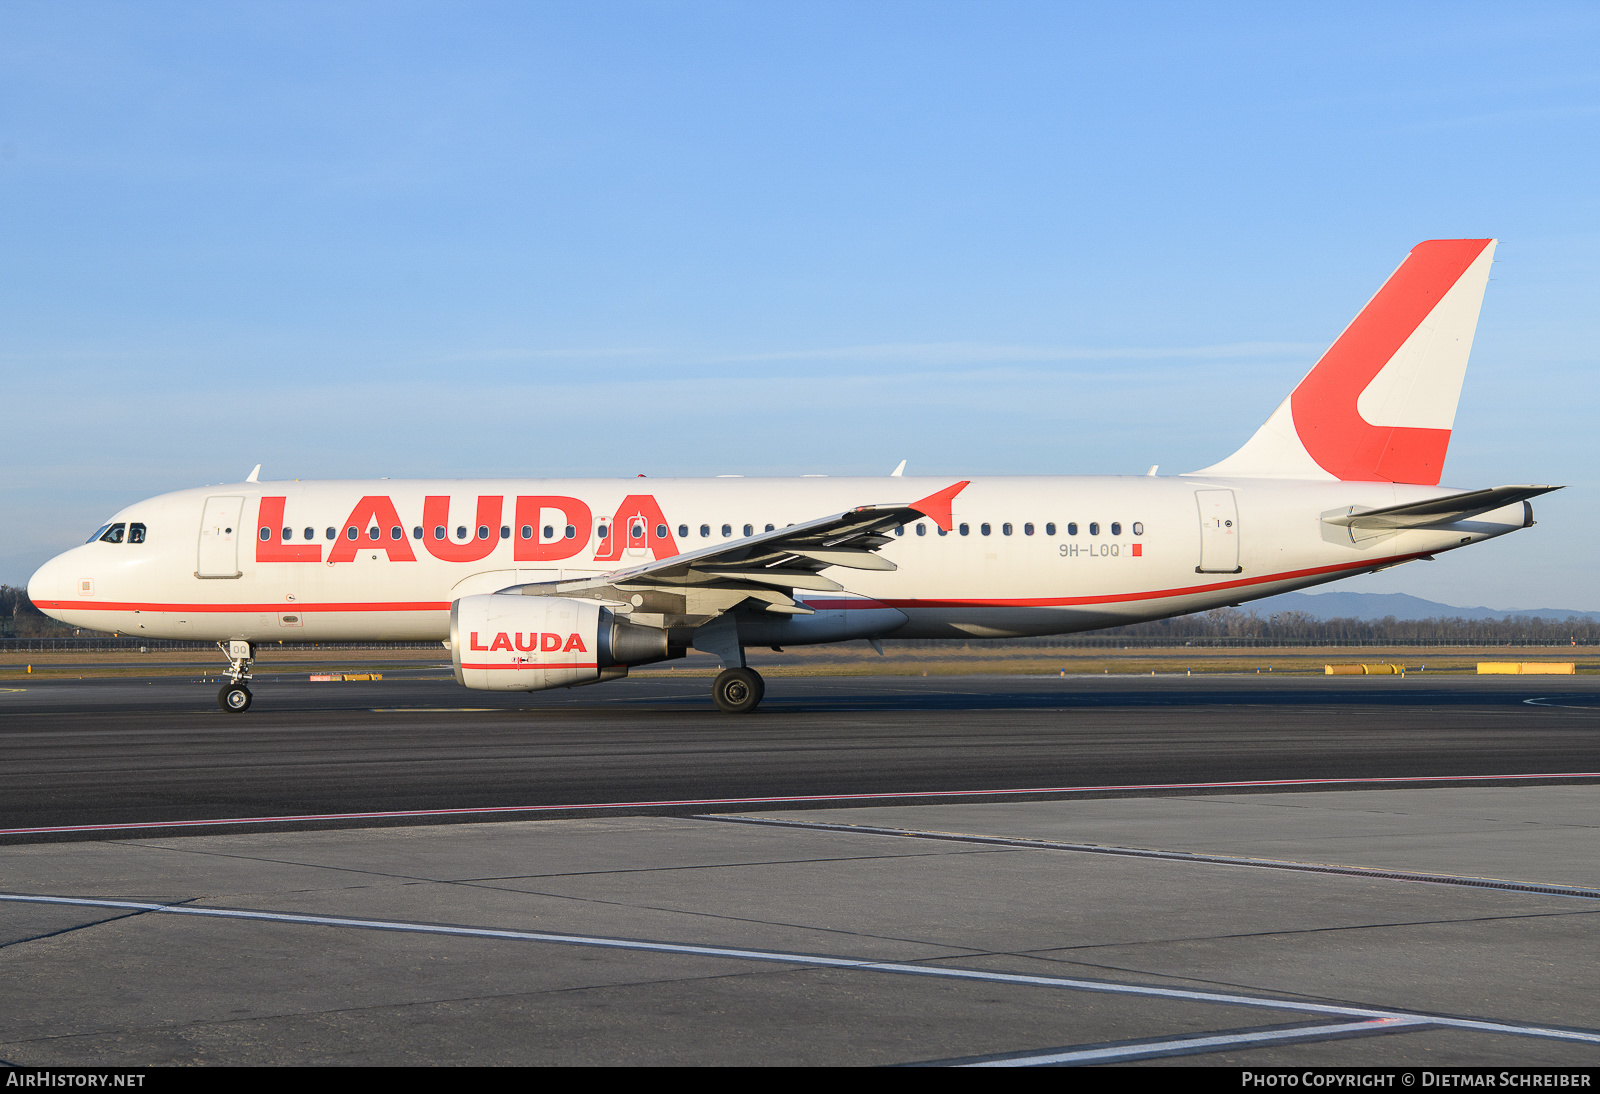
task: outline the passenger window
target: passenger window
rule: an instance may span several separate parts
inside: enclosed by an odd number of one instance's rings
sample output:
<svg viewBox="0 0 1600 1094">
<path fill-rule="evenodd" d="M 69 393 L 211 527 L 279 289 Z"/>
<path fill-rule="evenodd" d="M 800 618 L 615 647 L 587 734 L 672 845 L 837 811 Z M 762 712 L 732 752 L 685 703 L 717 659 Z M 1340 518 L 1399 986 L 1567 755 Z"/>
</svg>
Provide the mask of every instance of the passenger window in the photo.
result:
<svg viewBox="0 0 1600 1094">
<path fill-rule="evenodd" d="M 90 543 L 99 540 L 102 535 L 112 526 L 108 524 L 102 526 L 93 533 L 85 542 Z"/>
<path fill-rule="evenodd" d="M 730 537 L 732 534 L 732 527 L 728 523 L 721 526 L 721 533 L 724 538 Z"/>
<path fill-rule="evenodd" d="M 1092 536 L 1098 536 L 1100 533 L 1100 525 L 1096 522 L 1091 522 L 1089 525 L 1089 534 Z"/>
<path fill-rule="evenodd" d="M 1121 526 L 1120 522 L 1113 522 L 1110 527 L 1111 535 L 1116 536 L 1121 535 Z"/>
<path fill-rule="evenodd" d="M 597 527 L 597 538 L 604 541 L 608 536 L 608 527 L 603 524 Z"/>
<path fill-rule="evenodd" d="M 926 536 L 926 526 L 920 523 L 915 526 L 916 535 L 921 536 Z"/>
<path fill-rule="evenodd" d="M 404 529 L 400 526 L 392 526 L 390 530 L 390 536 L 391 540 L 396 541 L 403 540 L 404 536 Z"/>
<path fill-rule="evenodd" d="M 970 531 L 969 525 L 963 522 L 959 527 L 959 531 L 960 535 L 965 536 L 969 535 Z"/>
<path fill-rule="evenodd" d="M 131 523 L 129 530 L 128 543 L 142 543 L 145 541 L 146 527 L 143 523 Z"/>
<path fill-rule="evenodd" d="M 528 540 L 532 538 L 533 531 L 532 526 L 525 525 L 520 528 L 520 538 L 524 540 Z"/>
<path fill-rule="evenodd" d="M 346 535 L 347 539 L 353 541 L 358 539 L 359 534 L 358 529 L 354 526 L 349 526 L 346 530 Z"/>
<path fill-rule="evenodd" d="M 258 536 L 261 541 L 266 542 L 271 540 L 271 529 L 262 526 L 259 530 Z M 120 541 L 120 534 L 117 540 L 112 540 L 113 542 Z M 109 532 L 107 538 L 109 539 Z"/>
<path fill-rule="evenodd" d="M 570 540 L 575 538 L 576 534 L 576 530 L 575 526 L 567 525 L 564 530 L 564 538 Z"/>
<path fill-rule="evenodd" d="M 678 528 L 678 538 L 687 538 L 689 535 L 689 526 L 681 523 Z"/>
<path fill-rule="evenodd" d="M 699 530 L 699 535 L 703 538 L 710 536 L 710 525 L 702 524 Z"/>
<path fill-rule="evenodd" d="M 1002 534 L 1008 536 L 1013 535 L 1013 525 L 1008 522 L 1002 525 Z"/>
<path fill-rule="evenodd" d="M 379 540 L 381 535 L 381 531 L 376 525 L 368 530 L 369 539 L 375 541 Z"/>
<path fill-rule="evenodd" d="M 765 532 L 771 532 L 775 530 L 775 526 L 769 523 L 765 525 Z"/>
<path fill-rule="evenodd" d="M 458 526 L 455 533 L 456 538 L 463 540 L 467 538 L 468 532 L 467 528 L 464 526 Z"/>
<path fill-rule="evenodd" d="M 1144 533 L 1144 527 L 1142 522 L 1134 522 L 1132 528 L 1133 534 L 1142 536 Z"/>
<path fill-rule="evenodd" d="M 489 538 L 489 528 L 486 526 L 478 526 L 477 537 L 480 540 L 485 540 Z"/>
<path fill-rule="evenodd" d="M 989 523 L 986 522 L 981 524 L 980 529 L 982 535 L 987 536 L 991 534 L 991 527 Z"/>
<path fill-rule="evenodd" d="M 511 530 L 509 526 L 501 526 L 500 531 L 500 537 L 502 540 L 510 538 Z"/>
<path fill-rule="evenodd" d="M 420 526 L 416 526 L 413 528 L 412 535 L 413 539 L 420 540 L 424 537 L 424 529 Z"/>
<path fill-rule="evenodd" d="M 753 526 L 749 524 L 745 524 L 743 527 L 743 537 L 750 537 L 753 533 Z"/>
<path fill-rule="evenodd" d="M 903 536 L 905 530 L 903 525 L 895 526 L 894 533 L 897 536 Z"/>
<path fill-rule="evenodd" d="M 1069 536 L 1074 536 L 1078 535 L 1079 530 L 1076 522 L 1069 522 L 1067 526 L 1067 532 Z"/>
<path fill-rule="evenodd" d="M 632 538 L 637 539 L 643 538 L 644 534 L 644 528 L 642 524 L 635 524 L 631 527 L 630 532 Z"/>
<path fill-rule="evenodd" d="M 315 536 L 314 528 L 308 527 L 304 529 L 304 539 L 308 541 L 314 540 Z M 420 527 L 416 533 L 417 537 L 420 538 L 421 534 Z"/>
<path fill-rule="evenodd" d="M 949 530 L 942 527 L 938 529 L 938 535 L 942 537 L 949 534 Z"/>
<path fill-rule="evenodd" d="M 287 542 L 292 540 L 293 532 L 292 528 L 286 527 L 282 529 L 282 539 Z"/>
<path fill-rule="evenodd" d="M 433 530 L 433 537 L 435 541 L 445 539 L 446 535 L 446 529 L 442 526 L 435 526 Z"/>
<path fill-rule="evenodd" d="M 546 542 L 554 539 L 554 527 L 548 525 L 543 527 L 543 538 Z"/>
<path fill-rule="evenodd" d="M 1024 534 L 1027 536 L 1032 536 L 1035 532 L 1034 525 L 1031 523 L 1024 523 Z"/>
<path fill-rule="evenodd" d="M 656 527 L 656 538 L 663 540 L 668 538 L 668 527 L 664 524 L 658 524 Z"/>
<path fill-rule="evenodd" d="M 1056 534 L 1056 526 L 1054 522 L 1048 522 L 1045 527 L 1046 535 L 1053 536 Z"/>
</svg>

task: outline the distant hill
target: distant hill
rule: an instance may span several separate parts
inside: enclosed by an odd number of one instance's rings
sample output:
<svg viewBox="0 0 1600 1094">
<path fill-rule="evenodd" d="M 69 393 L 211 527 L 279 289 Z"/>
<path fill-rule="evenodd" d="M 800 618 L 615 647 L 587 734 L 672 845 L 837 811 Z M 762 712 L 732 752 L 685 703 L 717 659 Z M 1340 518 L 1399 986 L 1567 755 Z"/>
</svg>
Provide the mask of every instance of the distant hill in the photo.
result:
<svg viewBox="0 0 1600 1094">
<path fill-rule="evenodd" d="M 1266 615 L 1286 611 L 1303 611 L 1317 619 L 1352 618 L 1363 620 L 1377 620 L 1392 616 L 1397 619 L 1457 618 L 1472 620 L 1488 619 L 1503 620 L 1518 616 L 1529 616 L 1562 621 L 1572 616 L 1600 623 L 1600 613 L 1551 608 L 1496 610 L 1483 607 L 1459 607 L 1398 593 L 1383 594 L 1344 592 L 1306 593 L 1287 593 L 1242 604 L 1240 610 Z"/>
</svg>

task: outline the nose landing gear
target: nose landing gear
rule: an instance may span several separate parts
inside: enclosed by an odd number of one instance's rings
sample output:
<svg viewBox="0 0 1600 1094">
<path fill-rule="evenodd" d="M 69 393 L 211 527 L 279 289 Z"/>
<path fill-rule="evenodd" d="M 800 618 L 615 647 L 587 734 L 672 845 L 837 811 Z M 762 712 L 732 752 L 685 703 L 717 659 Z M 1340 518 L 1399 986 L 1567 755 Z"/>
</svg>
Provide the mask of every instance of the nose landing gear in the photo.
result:
<svg viewBox="0 0 1600 1094">
<path fill-rule="evenodd" d="M 253 647 L 249 642 L 241 641 L 218 642 L 218 646 L 228 655 L 230 662 L 228 673 L 229 681 L 218 693 L 218 701 L 221 709 L 230 713 L 242 713 L 250 708 L 253 696 L 245 681 L 251 679 L 250 667 L 253 660 Z"/>
</svg>

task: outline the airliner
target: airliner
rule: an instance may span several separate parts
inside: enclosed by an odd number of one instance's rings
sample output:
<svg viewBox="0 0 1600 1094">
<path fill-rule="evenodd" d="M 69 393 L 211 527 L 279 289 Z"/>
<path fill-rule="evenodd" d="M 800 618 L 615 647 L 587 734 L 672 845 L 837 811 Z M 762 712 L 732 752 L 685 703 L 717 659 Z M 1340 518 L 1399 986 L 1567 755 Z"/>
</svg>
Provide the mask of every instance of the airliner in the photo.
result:
<svg viewBox="0 0 1600 1094">
<path fill-rule="evenodd" d="M 128 506 L 32 576 L 28 596 L 45 613 L 71 625 L 138 636 L 215 641 L 229 661 L 218 704 L 232 713 L 251 708 L 251 665 L 262 642 L 436 640 L 448 647 L 460 685 L 492 691 L 528 691 L 620 680 L 633 668 L 704 651 L 721 660 L 711 697 L 724 712 L 752 712 L 763 699 L 764 680 L 746 664 L 745 649 L 898 638 L 958 639 L 1055 635 L 1193 613 L 1425 559 L 1533 525 L 1530 499 L 1558 487 L 1520 485 L 1461 490 L 1438 485 L 1496 241 L 1458 238 L 1419 243 L 1244 447 L 1214 465 L 1181 475 L 916 478 L 902 474 L 845 478 L 582 479 L 260 482 L 258 466 L 243 483 L 171 492 Z"/>
</svg>

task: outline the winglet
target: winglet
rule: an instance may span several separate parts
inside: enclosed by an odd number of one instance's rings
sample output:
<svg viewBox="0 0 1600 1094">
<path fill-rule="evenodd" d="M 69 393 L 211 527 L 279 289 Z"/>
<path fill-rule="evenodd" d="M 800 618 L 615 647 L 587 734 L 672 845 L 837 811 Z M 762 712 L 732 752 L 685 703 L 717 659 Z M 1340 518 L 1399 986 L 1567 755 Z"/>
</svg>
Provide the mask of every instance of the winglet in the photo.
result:
<svg viewBox="0 0 1600 1094">
<path fill-rule="evenodd" d="M 965 480 L 917 501 L 909 503 L 908 507 L 922 513 L 931 519 L 942 529 L 947 532 L 951 530 L 953 522 L 952 509 L 953 500 L 971 481 Z"/>
<path fill-rule="evenodd" d="M 261 469 L 262 464 L 257 464 L 247 477 L 245 481 L 251 483 L 255 483 L 259 481 L 258 477 Z"/>
</svg>

